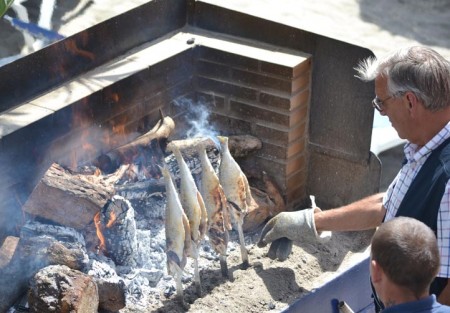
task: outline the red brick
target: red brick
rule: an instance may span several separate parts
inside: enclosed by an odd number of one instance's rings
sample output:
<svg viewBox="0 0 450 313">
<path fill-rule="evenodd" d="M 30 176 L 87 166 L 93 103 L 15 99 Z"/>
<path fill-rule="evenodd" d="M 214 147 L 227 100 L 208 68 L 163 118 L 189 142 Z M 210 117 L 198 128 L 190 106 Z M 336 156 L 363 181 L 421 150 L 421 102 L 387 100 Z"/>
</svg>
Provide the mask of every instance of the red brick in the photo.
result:
<svg viewBox="0 0 450 313">
<path fill-rule="evenodd" d="M 255 73 L 234 69 L 232 71 L 232 79 L 237 82 L 249 85 L 258 89 L 262 88 L 268 90 L 275 90 L 288 93 L 292 92 L 293 85 L 291 80 L 282 79 L 262 74 Z"/>
<path fill-rule="evenodd" d="M 285 173 L 287 177 L 288 176 L 298 171 L 301 171 L 307 168 L 307 161 L 306 156 L 305 154 L 301 154 L 299 155 L 294 157 L 287 160 L 287 164 Z"/>
<path fill-rule="evenodd" d="M 312 58 L 311 57 L 309 58 L 303 62 L 300 63 L 294 67 L 293 73 L 293 77 L 296 77 L 301 75 L 305 73 L 305 72 L 309 72 L 311 69 L 312 62 Z"/>
<path fill-rule="evenodd" d="M 304 138 L 291 142 L 287 148 L 287 153 L 286 151 L 287 158 L 290 158 L 294 156 L 303 152 L 304 152 L 306 144 L 306 139 Z"/>
<path fill-rule="evenodd" d="M 272 94 L 262 91 L 261 91 L 259 97 L 259 102 L 262 104 L 273 107 L 278 109 L 289 110 L 291 107 L 291 100 L 289 96 L 290 95 Z"/>
<path fill-rule="evenodd" d="M 221 64 L 203 61 L 199 60 L 196 65 L 197 73 L 197 75 L 215 78 L 227 80 L 229 81 L 231 77 L 231 70 L 229 66 Z"/>
<path fill-rule="evenodd" d="M 287 146 L 288 143 L 289 133 L 287 130 L 276 129 L 262 125 L 257 124 L 254 128 L 254 135 L 259 138 L 263 140 L 269 140 L 273 142 L 277 142 L 279 145 L 283 146 Z"/>
<path fill-rule="evenodd" d="M 301 138 L 307 133 L 307 124 L 305 120 L 305 123 L 300 123 L 293 127 L 289 129 L 288 136 L 288 141 L 289 143 L 300 139 Z"/>
<path fill-rule="evenodd" d="M 292 92 L 296 92 L 301 90 L 308 89 L 310 88 L 311 78 L 309 73 L 307 73 L 304 75 L 299 76 L 292 81 Z"/>
<path fill-rule="evenodd" d="M 259 67 L 259 61 L 255 59 L 246 57 L 240 55 L 234 54 L 211 48 L 198 47 L 196 49 L 197 57 L 202 60 L 206 60 L 224 64 L 229 66 L 241 68 L 251 70 L 257 71 Z"/>
<path fill-rule="evenodd" d="M 231 134 L 235 135 L 242 134 L 251 134 L 251 123 L 247 121 L 233 118 L 227 114 L 228 115 L 223 115 L 216 113 L 212 113 L 210 116 L 210 120 L 211 124 L 215 126 L 222 134 Z"/>
<path fill-rule="evenodd" d="M 289 125 L 291 127 L 293 127 L 299 124 L 304 124 L 308 119 L 308 107 L 306 106 L 302 106 L 292 111 L 290 116 Z"/>
<path fill-rule="evenodd" d="M 285 78 L 292 79 L 294 76 L 294 68 L 288 66 L 261 61 L 261 71 L 270 74 L 281 76 Z"/>
<path fill-rule="evenodd" d="M 287 158 L 286 151 L 285 147 L 275 145 L 265 141 L 263 143 L 262 149 L 258 152 L 258 156 L 262 156 L 265 158 L 277 160 L 279 161 L 288 159 Z"/>
<path fill-rule="evenodd" d="M 299 171 L 295 173 L 294 173 L 288 177 L 287 178 L 287 189 L 290 190 L 294 190 L 298 189 L 298 188 L 306 185 L 307 177 L 307 169 Z"/>
<path fill-rule="evenodd" d="M 259 107 L 251 105 L 241 102 L 230 100 L 230 114 L 238 116 L 241 118 L 251 120 L 256 122 L 257 121 L 272 123 L 283 126 L 289 125 L 289 116 Z"/>
<path fill-rule="evenodd" d="M 213 94 L 211 94 L 199 92 L 197 98 L 199 103 L 203 104 L 204 105 L 209 108 L 212 112 L 225 112 L 226 106 L 224 97 Z"/>
<path fill-rule="evenodd" d="M 218 95 L 223 95 L 232 96 L 243 99 L 252 100 L 257 100 L 257 90 L 237 85 L 222 81 L 216 80 L 201 77 L 197 77 L 197 85 L 200 91 L 211 92 L 215 92 L 220 94 Z"/>
<path fill-rule="evenodd" d="M 291 99 L 291 104 L 290 109 L 292 110 L 302 105 L 306 105 L 309 103 L 310 89 L 303 89 L 305 90 L 301 90 L 294 95 Z"/>
</svg>

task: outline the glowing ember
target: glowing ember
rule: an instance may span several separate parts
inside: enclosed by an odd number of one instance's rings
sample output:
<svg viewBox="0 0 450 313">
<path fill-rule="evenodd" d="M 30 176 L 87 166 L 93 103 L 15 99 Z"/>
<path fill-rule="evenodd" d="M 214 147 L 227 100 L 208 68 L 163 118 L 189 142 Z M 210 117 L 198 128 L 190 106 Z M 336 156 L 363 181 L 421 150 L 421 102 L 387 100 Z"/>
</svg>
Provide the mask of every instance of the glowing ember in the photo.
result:
<svg viewBox="0 0 450 313">
<path fill-rule="evenodd" d="M 99 238 L 100 244 L 98 248 L 99 250 L 104 251 L 105 249 L 105 239 L 102 233 L 101 228 L 100 216 L 100 212 L 98 212 L 94 217 L 94 225 L 95 223 L 97 237 Z"/>
<path fill-rule="evenodd" d="M 110 218 L 107 224 L 106 225 L 107 228 L 109 228 L 113 225 L 117 218 L 117 217 L 114 211 L 111 211 L 110 216 Z"/>
</svg>

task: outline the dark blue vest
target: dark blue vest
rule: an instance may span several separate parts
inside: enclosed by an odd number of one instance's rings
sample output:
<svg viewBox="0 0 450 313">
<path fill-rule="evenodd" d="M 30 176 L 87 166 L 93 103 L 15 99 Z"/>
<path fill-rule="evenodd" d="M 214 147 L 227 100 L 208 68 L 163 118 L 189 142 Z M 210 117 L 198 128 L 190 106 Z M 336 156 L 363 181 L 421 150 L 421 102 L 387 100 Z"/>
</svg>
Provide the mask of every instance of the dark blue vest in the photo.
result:
<svg viewBox="0 0 450 313">
<path fill-rule="evenodd" d="M 440 205 L 445 189 L 447 183 L 450 177 L 450 137 L 437 148 L 433 151 L 426 161 L 413 181 L 399 207 L 396 216 L 405 216 L 415 218 L 423 222 L 427 225 L 437 234 L 437 218 Z M 447 278 L 441 278 L 437 277 L 430 288 L 430 292 L 438 296 L 447 284 Z"/>
</svg>

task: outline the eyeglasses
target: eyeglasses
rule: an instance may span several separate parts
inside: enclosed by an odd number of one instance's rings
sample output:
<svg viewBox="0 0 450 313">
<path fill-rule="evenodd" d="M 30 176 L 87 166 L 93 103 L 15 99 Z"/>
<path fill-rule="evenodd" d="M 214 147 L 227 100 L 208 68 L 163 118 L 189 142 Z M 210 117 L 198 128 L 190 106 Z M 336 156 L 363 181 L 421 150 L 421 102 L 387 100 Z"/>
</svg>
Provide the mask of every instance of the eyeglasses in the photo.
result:
<svg viewBox="0 0 450 313">
<path fill-rule="evenodd" d="M 390 96 L 383 100 L 378 99 L 380 98 L 375 97 L 372 101 L 372 105 L 377 111 L 381 112 L 383 110 L 382 105 L 383 107 L 383 103 L 392 98 L 394 97 L 392 96 Z"/>
</svg>

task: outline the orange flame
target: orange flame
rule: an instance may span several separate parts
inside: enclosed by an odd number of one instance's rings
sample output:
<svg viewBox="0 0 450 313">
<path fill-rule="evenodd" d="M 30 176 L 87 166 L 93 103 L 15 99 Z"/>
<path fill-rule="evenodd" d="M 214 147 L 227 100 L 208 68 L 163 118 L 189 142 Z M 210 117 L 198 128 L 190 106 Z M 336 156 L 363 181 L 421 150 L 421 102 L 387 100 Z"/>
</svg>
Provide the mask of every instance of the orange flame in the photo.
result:
<svg viewBox="0 0 450 313">
<path fill-rule="evenodd" d="M 114 211 L 111 211 L 110 218 L 110 219 L 107 224 L 106 227 L 109 228 L 114 224 L 117 218 L 117 217 Z"/>
<path fill-rule="evenodd" d="M 98 212 L 94 217 L 94 222 L 96 229 L 96 233 L 98 238 L 100 242 L 98 249 L 104 251 L 106 250 L 105 239 L 102 230 L 100 218 L 100 212 Z M 106 225 L 107 228 L 109 228 L 114 224 L 117 219 L 117 217 L 114 211 L 111 211 L 110 215 L 110 219 Z"/>
<path fill-rule="evenodd" d="M 95 224 L 97 237 L 98 237 L 100 242 L 99 249 L 103 251 L 105 250 L 105 240 L 101 230 L 100 217 L 100 212 L 98 212 L 94 217 L 94 222 Z"/>
</svg>

